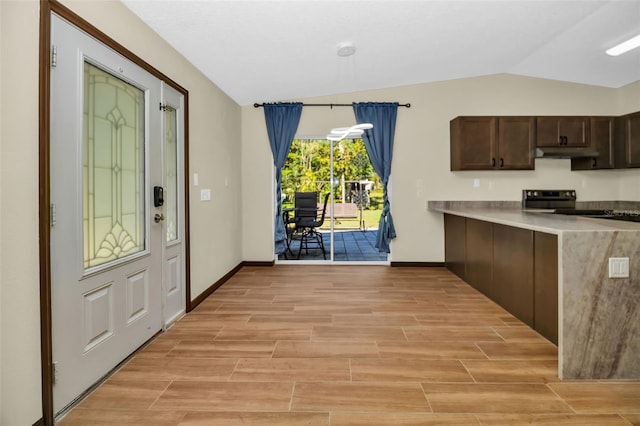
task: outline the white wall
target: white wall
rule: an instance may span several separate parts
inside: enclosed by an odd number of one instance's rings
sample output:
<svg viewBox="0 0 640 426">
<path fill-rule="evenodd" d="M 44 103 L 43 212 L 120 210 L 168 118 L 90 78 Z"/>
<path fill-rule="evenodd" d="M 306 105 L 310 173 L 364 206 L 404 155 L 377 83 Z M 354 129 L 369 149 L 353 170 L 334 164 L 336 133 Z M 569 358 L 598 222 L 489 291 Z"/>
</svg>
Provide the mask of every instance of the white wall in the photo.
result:
<svg viewBox="0 0 640 426">
<path fill-rule="evenodd" d="M 42 417 L 40 371 L 38 220 L 38 62 L 39 2 L 32 0 L 0 2 L 1 33 L 0 104 L 0 236 L 0 394 L 0 424 L 10 426 L 31 425 Z M 240 160 L 241 109 L 172 48 L 134 16 L 122 3 L 114 1 L 64 1 L 65 5 L 178 83 L 189 91 L 190 125 L 190 167 L 200 175 L 200 187 L 195 189 L 190 178 L 192 192 L 189 202 L 191 226 L 191 272 L 192 298 L 196 297 L 242 261 L 240 234 L 241 181 Z M 198 188 L 212 188 L 213 202 L 199 202 Z"/>
<path fill-rule="evenodd" d="M 6 38 L 2 30 L 3 26 L 3 8 L 0 2 L 0 192 L 2 189 L 2 142 L 3 138 L 2 131 L 3 126 L 2 125 L 3 117 L 2 113 L 3 109 L 2 95 L 3 79 L 2 81 L 3 69 L 3 57 L 4 47 L 3 42 Z M 2 354 L 3 353 L 2 346 L 3 339 L 2 338 L 2 279 L 2 245 L 0 241 L 0 365 L 3 365 Z M 2 386 L 3 381 L 2 378 L 2 368 L 0 367 L 0 410 L 2 407 L 1 403 L 3 391 Z M 2 217 L 2 199 L 0 196 L 0 235 L 2 235 L 3 222 Z M 1 414 L 0 416 L 0 422 L 2 421 Z"/>
<path fill-rule="evenodd" d="M 0 252 L 1 256 L 0 283 L 1 298 L 0 303 L 0 424 L 9 426 L 30 425 L 41 417 L 40 374 L 39 279 L 38 244 L 38 20 L 39 6 L 37 2 L 2 2 L 1 7 L 1 28 L 0 32 L 2 64 L 1 72 L 0 175 Z"/>
<path fill-rule="evenodd" d="M 618 101 L 618 108 L 621 115 L 629 113 L 638 111 L 638 107 L 640 103 L 640 80 L 623 87 L 618 90 L 619 94 Z"/>
<path fill-rule="evenodd" d="M 623 109 L 640 110 L 640 98 L 628 93 L 637 91 L 637 84 L 620 90 L 510 75 L 493 75 L 483 77 L 463 79 L 308 99 L 303 102 L 326 103 L 349 103 L 353 101 L 395 101 L 412 104 L 410 109 L 400 108 L 398 114 L 392 171 L 392 210 L 398 237 L 392 244 L 392 261 L 438 262 L 444 260 L 442 215 L 426 211 L 427 200 L 520 200 L 522 188 L 577 188 L 580 200 L 614 200 L 622 198 L 640 200 L 640 195 L 627 191 L 627 182 L 639 180 L 640 170 L 570 172 L 570 160 L 547 159 L 537 160 L 535 171 L 451 172 L 449 162 L 449 120 L 460 115 L 617 115 L 623 113 Z M 242 113 L 243 141 L 243 203 L 253 205 L 252 213 L 243 215 L 243 259 L 248 260 L 272 260 L 272 219 L 270 215 L 256 215 L 255 211 L 269 211 L 272 207 L 272 187 L 273 171 L 262 109 L 245 106 Z M 333 127 L 349 125 L 355 122 L 351 108 L 308 107 L 304 109 L 298 131 L 298 135 L 323 135 Z M 473 188 L 474 178 L 480 178 L 480 188 Z"/>
</svg>

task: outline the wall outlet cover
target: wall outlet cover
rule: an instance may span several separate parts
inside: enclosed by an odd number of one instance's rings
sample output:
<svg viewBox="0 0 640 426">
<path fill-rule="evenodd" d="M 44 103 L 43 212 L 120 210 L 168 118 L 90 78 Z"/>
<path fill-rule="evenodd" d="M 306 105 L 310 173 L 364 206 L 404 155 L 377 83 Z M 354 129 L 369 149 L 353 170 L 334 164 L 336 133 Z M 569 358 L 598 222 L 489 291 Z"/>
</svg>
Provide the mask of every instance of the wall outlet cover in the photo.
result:
<svg viewBox="0 0 640 426">
<path fill-rule="evenodd" d="M 609 260 L 609 278 L 629 278 L 629 257 L 610 257 Z"/>
</svg>

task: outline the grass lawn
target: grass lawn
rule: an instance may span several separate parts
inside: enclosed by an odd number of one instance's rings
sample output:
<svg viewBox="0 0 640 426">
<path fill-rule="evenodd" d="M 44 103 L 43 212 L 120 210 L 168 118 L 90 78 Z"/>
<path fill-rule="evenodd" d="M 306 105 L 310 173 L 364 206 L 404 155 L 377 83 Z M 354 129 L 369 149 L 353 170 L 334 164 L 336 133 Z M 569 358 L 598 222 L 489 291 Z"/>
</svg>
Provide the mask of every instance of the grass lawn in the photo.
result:
<svg viewBox="0 0 640 426">
<path fill-rule="evenodd" d="M 374 230 L 378 228 L 380 217 L 382 210 L 378 209 L 379 210 L 363 210 L 364 224 L 367 230 Z M 334 221 L 334 229 L 359 229 L 360 218 L 360 214 L 358 210 L 358 216 L 354 218 L 339 218 Z M 327 217 L 321 229 L 330 229 L 330 222 Z"/>
</svg>

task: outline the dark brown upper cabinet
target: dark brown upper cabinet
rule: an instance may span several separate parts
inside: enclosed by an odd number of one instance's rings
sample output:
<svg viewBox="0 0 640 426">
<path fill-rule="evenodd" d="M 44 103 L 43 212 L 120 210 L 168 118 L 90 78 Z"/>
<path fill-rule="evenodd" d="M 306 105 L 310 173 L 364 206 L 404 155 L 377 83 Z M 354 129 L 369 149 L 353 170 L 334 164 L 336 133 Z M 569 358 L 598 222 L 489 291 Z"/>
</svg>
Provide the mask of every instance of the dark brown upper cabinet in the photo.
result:
<svg viewBox="0 0 640 426">
<path fill-rule="evenodd" d="M 590 117 L 590 134 L 591 146 L 599 153 L 599 157 L 593 157 L 571 158 L 571 170 L 586 170 L 611 169 L 615 167 L 614 159 L 615 137 L 615 117 Z"/>
<path fill-rule="evenodd" d="M 451 151 L 451 170 L 534 170 L 535 128 L 535 117 L 515 117 L 505 116 L 501 117 L 487 116 L 461 116 L 450 121 Z"/>
<path fill-rule="evenodd" d="M 589 146 L 590 136 L 589 117 L 566 116 L 562 117 L 544 116 L 546 117 L 537 117 L 536 122 L 537 140 L 536 145 L 540 147 L 556 147 L 560 146 L 575 147 L 584 147 Z"/>
<path fill-rule="evenodd" d="M 631 114 L 625 115 L 616 119 L 616 158 L 616 168 L 640 168 L 640 112 L 636 112 Z"/>
</svg>

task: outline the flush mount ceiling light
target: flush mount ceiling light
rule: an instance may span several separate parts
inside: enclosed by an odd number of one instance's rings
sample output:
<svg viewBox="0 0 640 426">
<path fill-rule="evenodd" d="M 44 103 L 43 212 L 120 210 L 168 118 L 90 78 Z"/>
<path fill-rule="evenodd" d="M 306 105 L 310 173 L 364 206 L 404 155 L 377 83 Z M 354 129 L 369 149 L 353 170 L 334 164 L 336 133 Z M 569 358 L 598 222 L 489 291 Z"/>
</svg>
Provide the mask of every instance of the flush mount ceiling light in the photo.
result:
<svg viewBox="0 0 640 426">
<path fill-rule="evenodd" d="M 354 55 L 356 50 L 355 46 L 351 43 L 349 42 L 346 42 L 338 44 L 337 48 L 337 52 L 338 56 L 342 57 L 346 57 Z"/>
<path fill-rule="evenodd" d="M 607 50 L 606 53 L 611 56 L 618 56 L 627 52 L 633 49 L 640 47 L 640 35 L 638 35 L 613 47 Z"/>
</svg>

